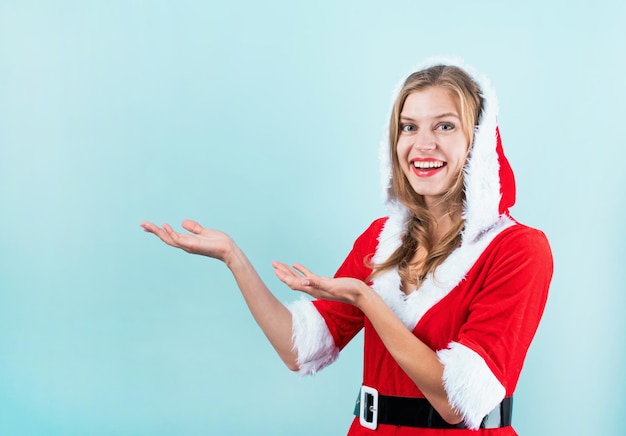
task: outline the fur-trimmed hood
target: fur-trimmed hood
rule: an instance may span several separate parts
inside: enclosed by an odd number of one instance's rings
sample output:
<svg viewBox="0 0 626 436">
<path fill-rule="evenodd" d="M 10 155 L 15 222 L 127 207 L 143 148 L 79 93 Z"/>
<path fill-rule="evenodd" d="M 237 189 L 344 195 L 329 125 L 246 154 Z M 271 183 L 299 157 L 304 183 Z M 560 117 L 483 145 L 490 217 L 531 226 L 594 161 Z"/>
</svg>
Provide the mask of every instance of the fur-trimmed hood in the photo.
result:
<svg viewBox="0 0 626 436">
<path fill-rule="evenodd" d="M 466 197 L 464 209 L 465 228 L 462 235 L 463 243 L 474 240 L 495 225 L 502 215 L 508 215 L 508 210 L 515 202 L 515 182 L 512 170 L 503 152 L 500 135 L 497 123 L 498 103 L 495 91 L 487 78 L 457 58 L 446 58 L 439 57 L 429 59 L 416 67 L 413 72 L 437 65 L 446 65 L 455 66 L 465 71 L 480 88 L 483 101 L 483 106 L 478 125 L 475 130 L 474 138 L 468 159 L 464 167 L 465 176 L 464 181 Z M 387 134 L 381 143 L 380 149 L 381 177 L 384 198 L 390 217 L 406 221 L 410 217 L 407 208 L 396 199 L 391 188 L 391 179 L 392 175 Z M 392 101 L 397 97 L 405 80 L 396 87 Z"/>
<path fill-rule="evenodd" d="M 436 65 L 454 65 L 466 71 L 479 87 L 483 98 L 483 107 L 464 170 L 464 185 L 466 196 L 463 213 L 465 224 L 460 247 L 453 251 L 437 269 L 436 278 L 431 275 L 427 276 L 420 286 L 419 291 L 406 295 L 401 289 L 401 280 L 397 269 L 387 270 L 374 279 L 372 286 L 408 328 L 412 330 L 426 312 L 460 283 L 483 251 L 498 234 L 515 223 L 507 211 L 515 203 L 515 184 L 512 170 L 503 152 L 497 122 L 498 104 L 493 87 L 486 78 L 457 58 L 433 58 L 419 65 L 414 72 Z M 393 194 L 391 187 L 392 175 L 388 139 L 381 142 L 380 155 L 383 193 L 388 212 L 388 218 L 378 238 L 379 244 L 371 261 L 375 264 L 382 264 L 399 248 L 408 229 L 411 213 Z M 404 82 L 403 80 L 397 87 L 394 98 L 398 95 Z"/>
</svg>

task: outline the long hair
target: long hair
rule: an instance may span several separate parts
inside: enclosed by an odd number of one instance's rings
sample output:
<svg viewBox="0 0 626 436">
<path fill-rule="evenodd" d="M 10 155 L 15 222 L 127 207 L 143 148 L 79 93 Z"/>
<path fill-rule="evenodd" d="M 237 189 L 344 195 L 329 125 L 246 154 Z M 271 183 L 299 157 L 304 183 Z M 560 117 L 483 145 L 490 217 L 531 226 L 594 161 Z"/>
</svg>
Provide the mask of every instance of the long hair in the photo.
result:
<svg viewBox="0 0 626 436">
<path fill-rule="evenodd" d="M 440 201 L 446 204 L 447 212 L 453 223 L 452 228 L 439 240 L 434 239 L 435 220 L 427 208 L 423 196 L 415 192 L 410 185 L 400 165 L 396 151 L 397 144 L 400 133 L 400 115 L 406 99 L 411 93 L 435 86 L 441 87 L 449 91 L 459 101 L 461 110 L 461 121 L 468 143 L 468 155 L 473 141 L 475 127 L 479 122 L 483 102 L 478 85 L 459 67 L 438 65 L 411 74 L 404 83 L 393 105 L 389 127 L 389 150 L 392 175 L 391 192 L 411 213 L 411 219 L 401 245 L 385 262 L 373 266 L 373 272 L 370 279 L 387 270 L 397 267 L 401 278 L 419 287 L 426 276 L 433 273 L 461 243 L 461 233 L 464 227 L 463 206 L 465 198 L 464 185 L 464 170 L 460 171 L 456 180 Z M 418 263 L 411 262 L 419 246 L 426 253 L 425 257 Z"/>
</svg>

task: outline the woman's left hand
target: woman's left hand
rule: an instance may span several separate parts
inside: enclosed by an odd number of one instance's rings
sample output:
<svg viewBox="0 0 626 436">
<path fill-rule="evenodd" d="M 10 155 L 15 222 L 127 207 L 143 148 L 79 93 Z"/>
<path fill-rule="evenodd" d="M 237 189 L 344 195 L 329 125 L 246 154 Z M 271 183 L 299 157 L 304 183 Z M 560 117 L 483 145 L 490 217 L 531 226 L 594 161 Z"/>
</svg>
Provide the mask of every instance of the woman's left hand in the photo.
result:
<svg viewBox="0 0 626 436">
<path fill-rule="evenodd" d="M 317 299 L 333 300 L 352 304 L 358 306 L 359 300 L 370 288 L 362 281 L 352 278 L 337 278 L 321 277 L 314 274 L 300 264 L 296 264 L 291 267 L 285 264 L 278 262 L 272 262 L 277 277 L 284 283 L 292 289 L 306 293 Z"/>
</svg>

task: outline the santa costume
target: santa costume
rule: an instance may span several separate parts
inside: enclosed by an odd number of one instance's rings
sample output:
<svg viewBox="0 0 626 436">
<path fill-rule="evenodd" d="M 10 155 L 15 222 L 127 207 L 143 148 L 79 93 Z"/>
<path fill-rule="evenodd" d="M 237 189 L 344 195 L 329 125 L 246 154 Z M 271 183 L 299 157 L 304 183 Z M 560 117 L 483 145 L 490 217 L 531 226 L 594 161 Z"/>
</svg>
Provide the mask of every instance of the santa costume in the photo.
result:
<svg viewBox="0 0 626 436">
<path fill-rule="evenodd" d="M 432 408 L 426 412 L 428 416 L 416 418 L 411 401 L 416 401 L 416 408 L 428 405 L 421 391 L 391 356 L 369 321 L 356 306 L 340 302 L 302 299 L 289 306 L 293 319 L 293 335 L 301 374 L 313 374 L 333 362 L 345 345 L 364 328 L 364 367 L 361 400 L 368 404 L 358 404 L 348 435 L 380 434 L 385 435 L 517 435 L 510 423 L 511 401 L 527 351 L 543 313 L 552 274 L 552 256 L 546 237 L 541 231 L 520 224 L 509 215 L 509 208 L 515 203 L 515 183 L 511 168 L 503 153 L 497 122 L 498 105 L 494 91 L 487 79 L 459 60 L 437 59 L 420 66 L 419 70 L 436 65 L 455 65 L 469 74 L 482 91 L 483 107 L 468 158 L 464 167 L 465 200 L 463 216 L 465 223 L 460 246 L 413 292 L 407 295 L 401 289 L 401 280 L 397 269 L 388 270 L 375 277 L 370 284 L 408 329 L 435 352 L 444 367 L 443 382 L 450 404 L 464 419 L 458 426 L 448 426 Z M 353 248 L 335 276 L 366 280 L 372 272 L 366 260 L 380 265 L 400 246 L 410 220 L 410 212 L 395 197 L 391 189 L 391 164 L 389 160 L 388 143 L 384 141 L 381 154 L 382 177 L 388 216 L 374 221 L 355 242 Z M 395 412 L 401 413 L 400 422 L 384 416 L 393 416 Z"/>
</svg>

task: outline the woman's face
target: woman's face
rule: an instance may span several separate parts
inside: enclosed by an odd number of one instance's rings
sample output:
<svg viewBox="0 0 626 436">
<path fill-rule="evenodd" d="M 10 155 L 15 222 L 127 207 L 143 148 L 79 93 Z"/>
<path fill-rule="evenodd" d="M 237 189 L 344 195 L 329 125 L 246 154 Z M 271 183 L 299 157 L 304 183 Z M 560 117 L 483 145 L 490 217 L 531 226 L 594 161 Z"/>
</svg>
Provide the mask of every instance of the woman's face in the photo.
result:
<svg viewBox="0 0 626 436">
<path fill-rule="evenodd" d="M 400 166 L 414 191 L 424 196 L 427 205 L 431 205 L 449 190 L 457 178 L 465 163 L 468 147 L 468 136 L 462 126 L 460 103 L 454 94 L 442 87 L 433 86 L 409 94 L 404 103 L 400 116 L 400 131 L 396 149 Z"/>
</svg>

